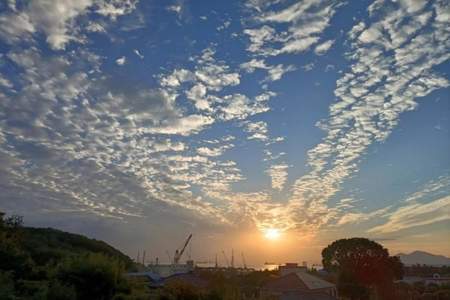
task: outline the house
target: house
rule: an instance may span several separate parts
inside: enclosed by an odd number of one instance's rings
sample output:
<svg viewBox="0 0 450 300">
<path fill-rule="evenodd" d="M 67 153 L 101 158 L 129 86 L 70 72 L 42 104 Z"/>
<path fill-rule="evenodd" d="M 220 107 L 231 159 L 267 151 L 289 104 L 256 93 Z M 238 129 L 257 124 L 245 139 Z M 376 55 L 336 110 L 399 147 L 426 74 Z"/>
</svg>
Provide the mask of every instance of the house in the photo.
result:
<svg viewBox="0 0 450 300">
<path fill-rule="evenodd" d="M 450 283 L 450 277 L 441 277 L 439 274 L 435 273 L 432 277 L 425 278 L 425 285 L 434 284 L 439 286 L 444 285 L 449 285 Z"/>
<path fill-rule="evenodd" d="M 322 279 L 307 273 L 306 267 L 301 267 L 296 264 L 290 263 L 279 267 L 279 276 L 271 280 L 265 285 L 261 291 L 262 295 L 276 297 L 280 300 L 330 300 L 337 299 L 337 290 L 335 285 Z"/>
<path fill-rule="evenodd" d="M 403 282 L 412 285 L 416 283 L 422 283 L 425 285 L 434 284 L 439 286 L 444 285 L 449 285 L 450 283 L 450 277 L 442 277 L 438 274 L 433 274 L 433 276 L 431 277 L 410 276 L 406 276 L 399 280 L 395 281 L 398 282 Z"/>
</svg>

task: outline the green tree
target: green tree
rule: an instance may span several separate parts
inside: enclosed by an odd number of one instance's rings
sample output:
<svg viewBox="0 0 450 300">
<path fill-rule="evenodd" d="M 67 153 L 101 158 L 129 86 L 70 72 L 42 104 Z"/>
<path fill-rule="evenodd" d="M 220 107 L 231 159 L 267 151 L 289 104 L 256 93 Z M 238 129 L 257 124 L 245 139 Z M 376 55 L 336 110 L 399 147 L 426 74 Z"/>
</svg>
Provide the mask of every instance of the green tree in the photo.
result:
<svg viewBox="0 0 450 300">
<path fill-rule="evenodd" d="M 71 285 L 62 284 L 62 283 L 56 280 L 53 280 L 49 285 L 48 293 L 47 296 L 47 300 L 75 300 L 77 299 L 76 292 L 75 288 Z"/>
<path fill-rule="evenodd" d="M 15 294 L 15 289 L 14 284 L 13 277 L 11 272 L 1 272 L 0 270 L 0 299 L 8 300 L 12 300 L 16 299 Z"/>
<path fill-rule="evenodd" d="M 29 275 L 33 268 L 33 263 L 28 254 L 21 248 L 22 236 L 22 227 L 23 221 L 22 217 L 13 215 L 6 218 L 4 213 L 0 212 L 0 270 L 5 271 L 10 271 L 12 275 L 16 279 L 25 277 Z"/>
<path fill-rule="evenodd" d="M 165 299 L 182 300 L 199 300 L 201 296 L 199 292 L 193 286 L 188 284 L 181 281 L 172 281 L 174 282 L 169 282 L 164 288 L 163 293 L 160 297 L 161 300 Z"/>
<path fill-rule="evenodd" d="M 393 279 L 402 279 L 403 273 L 403 266 L 398 257 L 393 257 L 389 256 L 388 250 L 381 245 L 375 242 L 365 238 L 351 238 L 338 240 L 326 247 L 322 252 L 322 262 L 325 269 L 330 272 L 334 272 L 338 274 L 338 286 L 342 295 L 348 296 L 352 299 L 365 299 L 367 288 L 375 288 L 379 297 L 387 300 L 393 298 Z M 360 291 L 358 296 L 358 290 Z"/>
<path fill-rule="evenodd" d="M 110 258 L 100 254 L 90 254 L 83 256 L 78 256 L 67 260 L 59 266 L 56 275 L 56 279 L 63 284 L 74 287 L 77 295 L 77 299 L 96 300 L 103 300 L 112 299 L 119 285 L 123 269 L 122 265 L 118 262 Z"/>
</svg>

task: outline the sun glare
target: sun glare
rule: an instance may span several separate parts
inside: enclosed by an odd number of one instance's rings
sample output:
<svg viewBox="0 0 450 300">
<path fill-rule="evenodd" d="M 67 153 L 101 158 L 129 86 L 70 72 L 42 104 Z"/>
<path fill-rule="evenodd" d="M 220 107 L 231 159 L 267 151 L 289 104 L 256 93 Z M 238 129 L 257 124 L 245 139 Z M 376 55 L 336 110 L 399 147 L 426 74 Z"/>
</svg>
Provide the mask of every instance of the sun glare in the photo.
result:
<svg viewBox="0 0 450 300">
<path fill-rule="evenodd" d="M 264 234 L 265 238 L 269 239 L 270 240 L 277 240 L 280 236 L 280 230 L 275 228 L 270 228 L 266 230 Z"/>
</svg>

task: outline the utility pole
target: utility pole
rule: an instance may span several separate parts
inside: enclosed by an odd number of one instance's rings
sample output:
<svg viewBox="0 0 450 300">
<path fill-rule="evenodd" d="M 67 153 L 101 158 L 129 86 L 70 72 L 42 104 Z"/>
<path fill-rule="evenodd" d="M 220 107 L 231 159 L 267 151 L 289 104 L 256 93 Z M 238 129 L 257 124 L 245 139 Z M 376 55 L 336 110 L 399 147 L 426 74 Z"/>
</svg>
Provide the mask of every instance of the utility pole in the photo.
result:
<svg viewBox="0 0 450 300">
<path fill-rule="evenodd" d="M 140 254 L 139 250 L 138 250 L 136 262 L 139 263 L 140 263 Z"/>
<path fill-rule="evenodd" d="M 142 263 L 145 267 L 145 262 L 146 252 L 144 249 L 143 254 Z"/>
<path fill-rule="evenodd" d="M 231 267 L 230 266 L 228 259 L 224 250 L 222 250 L 222 253 L 224 258 L 227 265 L 227 267 Z"/>
<path fill-rule="evenodd" d="M 167 249 L 166 252 L 166 254 L 169 260 L 169 264 L 171 264 L 173 262 L 172 258 L 169 253 Z"/>
<path fill-rule="evenodd" d="M 234 268 L 234 251 L 235 250 L 231 249 L 231 268 Z"/>
<path fill-rule="evenodd" d="M 242 260 L 244 269 L 247 269 L 247 267 L 244 254 L 245 253 L 241 252 Z"/>
</svg>

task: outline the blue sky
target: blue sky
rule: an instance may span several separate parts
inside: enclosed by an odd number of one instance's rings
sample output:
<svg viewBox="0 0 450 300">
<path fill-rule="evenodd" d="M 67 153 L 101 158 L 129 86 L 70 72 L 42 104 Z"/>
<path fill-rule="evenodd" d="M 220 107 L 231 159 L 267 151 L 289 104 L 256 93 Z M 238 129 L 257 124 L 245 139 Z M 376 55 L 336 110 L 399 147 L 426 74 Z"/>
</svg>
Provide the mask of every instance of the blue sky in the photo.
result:
<svg viewBox="0 0 450 300">
<path fill-rule="evenodd" d="M 186 234 L 193 231 L 198 257 L 207 257 L 231 245 L 261 254 L 248 259 L 318 259 L 321 248 L 334 239 L 351 236 L 365 236 L 381 241 L 394 252 L 419 249 L 450 255 L 450 245 L 445 240 L 450 233 L 449 40 L 450 7 L 446 1 L 399 0 L 395 1 L 254 0 L 242 1 L 113 1 L 93 0 L 71 1 L 7 1 L 0 3 L 0 209 L 24 215 L 30 225 L 56 227 L 105 239 L 133 256 L 136 249 L 148 248 L 162 257 L 166 248 L 174 248 Z M 268 229 L 280 230 L 285 241 L 271 242 L 268 252 L 258 252 L 262 246 L 257 241 Z"/>
</svg>

